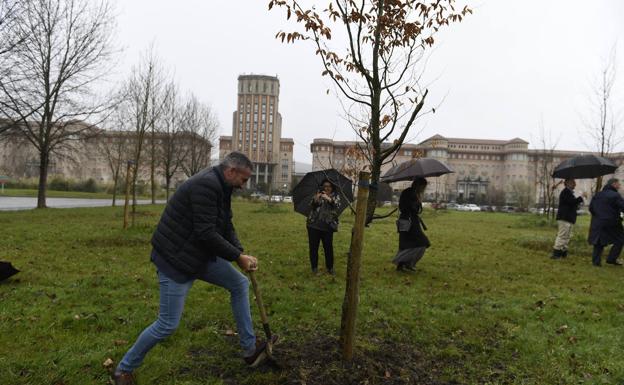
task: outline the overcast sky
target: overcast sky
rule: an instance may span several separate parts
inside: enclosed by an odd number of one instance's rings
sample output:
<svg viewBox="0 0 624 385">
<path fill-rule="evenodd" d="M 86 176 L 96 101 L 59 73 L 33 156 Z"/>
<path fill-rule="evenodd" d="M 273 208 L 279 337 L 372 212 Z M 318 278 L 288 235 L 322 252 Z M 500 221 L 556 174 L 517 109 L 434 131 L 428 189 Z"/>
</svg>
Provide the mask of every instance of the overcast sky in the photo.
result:
<svg viewBox="0 0 624 385">
<path fill-rule="evenodd" d="M 451 137 L 502 139 L 522 138 L 537 146 L 540 118 L 561 149 L 589 150 L 589 138 L 583 134 L 582 116 L 587 115 L 588 94 L 613 46 L 617 48 L 619 78 L 615 97 L 624 110 L 624 0 L 522 0 L 482 0 L 468 3 L 475 12 L 463 22 L 453 25 L 438 36 L 436 46 L 426 70 L 427 79 L 436 79 L 429 87 L 430 107 L 442 102 L 435 115 L 428 115 L 419 122 L 420 133 L 411 141 L 418 142 L 435 134 Z M 280 109 L 283 119 L 283 136 L 295 138 L 295 161 L 311 163 L 309 144 L 315 137 L 327 137 L 339 140 L 354 140 L 354 135 L 343 119 L 335 94 L 325 94 L 332 84 L 320 76 L 320 63 L 308 44 L 285 45 L 273 38 L 280 29 L 292 29 L 281 11 L 267 11 L 267 0 L 119 0 L 117 4 L 118 20 L 118 40 L 124 51 L 117 76 L 123 76 L 152 42 L 163 61 L 173 69 L 182 88 L 193 92 L 216 111 L 220 121 L 220 135 L 231 135 L 232 113 L 236 107 L 238 74 L 257 74 L 278 75 L 281 84 Z"/>
</svg>

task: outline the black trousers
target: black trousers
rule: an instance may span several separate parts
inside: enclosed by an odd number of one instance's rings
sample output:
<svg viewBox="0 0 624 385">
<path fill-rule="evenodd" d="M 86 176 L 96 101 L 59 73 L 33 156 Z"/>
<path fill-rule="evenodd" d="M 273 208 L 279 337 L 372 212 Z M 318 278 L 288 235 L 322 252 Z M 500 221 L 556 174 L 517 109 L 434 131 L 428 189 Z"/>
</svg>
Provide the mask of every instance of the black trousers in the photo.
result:
<svg viewBox="0 0 624 385">
<path fill-rule="evenodd" d="M 607 263 L 614 263 L 619 257 L 624 245 L 621 242 L 617 242 L 612 245 L 607 258 Z M 594 245 L 593 249 L 592 258 L 592 263 L 595 265 L 600 265 L 601 261 L 601 256 L 605 247 L 606 246 L 600 245 Z"/>
<path fill-rule="evenodd" d="M 309 243 L 309 255 L 311 267 L 313 269 L 318 269 L 318 257 L 319 243 L 322 241 L 325 257 L 325 265 L 327 270 L 332 270 L 334 261 L 333 246 L 333 231 L 323 231 L 308 227 L 307 227 Z"/>
</svg>

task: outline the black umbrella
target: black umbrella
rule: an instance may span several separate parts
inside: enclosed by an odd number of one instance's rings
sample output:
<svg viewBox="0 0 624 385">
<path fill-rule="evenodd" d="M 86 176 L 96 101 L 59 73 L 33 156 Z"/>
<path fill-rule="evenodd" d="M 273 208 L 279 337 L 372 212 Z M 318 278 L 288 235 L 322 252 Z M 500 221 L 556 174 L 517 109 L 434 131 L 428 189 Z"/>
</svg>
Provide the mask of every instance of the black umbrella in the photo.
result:
<svg viewBox="0 0 624 385">
<path fill-rule="evenodd" d="M 335 190 L 340 197 L 338 209 L 338 215 L 353 201 L 353 182 L 335 169 L 330 169 L 326 170 L 320 170 L 307 173 L 293 189 L 293 201 L 295 211 L 306 216 L 310 214 L 310 203 L 314 196 L 321 188 L 321 183 L 325 180 L 329 180 L 333 185 Z"/>
<path fill-rule="evenodd" d="M 555 178 L 569 179 L 567 178 L 578 179 L 584 179 L 593 178 L 614 173 L 618 167 L 611 160 L 595 155 L 584 155 L 568 159 L 560 163 L 555 169 L 552 176 Z"/>
<path fill-rule="evenodd" d="M 416 177 L 435 177 L 454 172 L 449 166 L 436 159 L 430 158 L 417 158 L 399 164 L 393 167 L 382 176 L 381 181 L 388 183 L 399 181 L 407 181 L 412 180 Z"/>
<path fill-rule="evenodd" d="M 0 261 L 0 281 L 2 281 L 18 273 L 20 271 L 13 267 L 11 263 L 7 262 Z"/>
</svg>

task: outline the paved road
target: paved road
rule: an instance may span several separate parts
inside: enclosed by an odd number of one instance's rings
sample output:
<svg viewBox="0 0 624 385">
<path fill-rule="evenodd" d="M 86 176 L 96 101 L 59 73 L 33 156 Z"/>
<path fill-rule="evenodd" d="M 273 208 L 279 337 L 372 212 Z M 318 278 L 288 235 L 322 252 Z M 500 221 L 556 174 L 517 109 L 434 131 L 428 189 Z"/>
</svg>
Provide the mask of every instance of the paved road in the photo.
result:
<svg viewBox="0 0 624 385">
<path fill-rule="evenodd" d="M 113 203 L 111 199 L 91 199 L 69 198 L 46 198 L 47 206 L 54 208 L 66 208 L 89 207 L 102 207 L 109 206 Z M 0 197 L 0 211 L 19 210 L 35 209 L 37 202 L 37 198 L 33 197 Z M 148 200 L 139 200 L 138 204 L 149 204 L 152 202 Z M 123 205 L 123 200 L 118 200 L 118 204 Z M 164 201 L 157 201 L 157 203 L 164 203 Z"/>
</svg>

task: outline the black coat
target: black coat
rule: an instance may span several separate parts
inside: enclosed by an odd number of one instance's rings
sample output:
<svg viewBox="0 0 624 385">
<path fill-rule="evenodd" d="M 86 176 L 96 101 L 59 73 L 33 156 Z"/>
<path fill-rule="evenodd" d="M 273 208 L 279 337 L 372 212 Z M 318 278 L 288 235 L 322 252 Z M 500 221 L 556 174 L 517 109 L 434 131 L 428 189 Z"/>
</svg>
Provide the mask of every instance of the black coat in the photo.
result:
<svg viewBox="0 0 624 385">
<path fill-rule="evenodd" d="M 188 275 L 196 275 L 205 263 L 215 260 L 217 256 L 230 261 L 236 260 L 243 250 L 241 244 L 236 235 L 232 222 L 231 200 L 232 188 L 225 183 L 223 173 L 219 167 L 215 167 L 202 170 L 183 183 L 169 200 L 153 235 L 151 242 L 156 252 L 178 271 Z"/>
<path fill-rule="evenodd" d="M 624 242 L 624 227 L 623 229 L 620 213 L 624 211 L 624 200 L 617 190 L 610 185 L 606 185 L 603 190 L 595 195 L 590 204 L 589 210 L 592 215 L 589 239 L 589 243 L 593 245 L 605 245 L 620 242 Z"/>
<path fill-rule="evenodd" d="M 577 211 L 579 206 L 583 201 L 583 197 L 575 197 L 573 191 L 566 187 L 561 192 L 559 198 L 559 204 L 556 219 L 565 221 L 574 224 L 576 221 L 577 215 Z"/>
<path fill-rule="evenodd" d="M 430 242 L 423 230 L 420 215 L 422 212 L 422 204 L 418 199 L 415 191 L 411 186 L 402 192 L 399 201 L 400 219 L 411 219 L 411 226 L 409 232 L 399 232 L 399 250 L 421 247 L 430 247 Z"/>
</svg>

